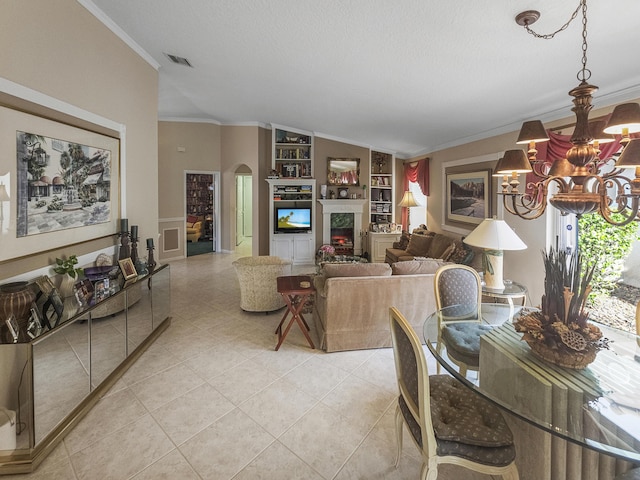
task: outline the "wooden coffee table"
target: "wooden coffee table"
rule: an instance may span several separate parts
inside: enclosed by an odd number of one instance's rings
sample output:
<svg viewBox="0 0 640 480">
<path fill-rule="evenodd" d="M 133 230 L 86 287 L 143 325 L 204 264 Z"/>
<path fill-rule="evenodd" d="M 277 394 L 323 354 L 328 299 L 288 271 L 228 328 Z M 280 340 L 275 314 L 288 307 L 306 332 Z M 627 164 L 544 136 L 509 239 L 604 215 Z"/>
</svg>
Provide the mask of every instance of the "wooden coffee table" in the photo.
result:
<svg viewBox="0 0 640 480">
<path fill-rule="evenodd" d="M 281 294 L 287 305 L 287 309 L 284 314 L 275 332 L 278 336 L 278 342 L 274 350 L 278 351 L 294 322 L 297 323 L 307 340 L 312 349 L 316 349 L 308 332 L 310 328 L 303 316 L 302 311 L 310 295 L 315 292 L 312 281 L 310 276 L 303 275 L 301 276 L 283 276 L 277 277 L 277 291 Z M 289 313 L 292 316 L 283 333 L 282 327 Z"/>
</svg>

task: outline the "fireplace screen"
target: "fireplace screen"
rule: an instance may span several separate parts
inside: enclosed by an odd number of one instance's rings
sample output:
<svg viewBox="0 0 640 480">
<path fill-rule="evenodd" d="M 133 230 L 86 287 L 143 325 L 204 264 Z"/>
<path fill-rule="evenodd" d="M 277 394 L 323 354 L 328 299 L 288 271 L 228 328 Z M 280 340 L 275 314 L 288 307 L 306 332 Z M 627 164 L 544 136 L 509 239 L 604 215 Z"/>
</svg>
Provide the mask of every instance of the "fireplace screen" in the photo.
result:
<svg viewBox="0 0 640 480">
<path fill-rule="evenodd" d="M 354 213 L 331 213 L 331 245 L 335 247 L 336 254 L 343 255 L 354 255 Z"/>
</svg>

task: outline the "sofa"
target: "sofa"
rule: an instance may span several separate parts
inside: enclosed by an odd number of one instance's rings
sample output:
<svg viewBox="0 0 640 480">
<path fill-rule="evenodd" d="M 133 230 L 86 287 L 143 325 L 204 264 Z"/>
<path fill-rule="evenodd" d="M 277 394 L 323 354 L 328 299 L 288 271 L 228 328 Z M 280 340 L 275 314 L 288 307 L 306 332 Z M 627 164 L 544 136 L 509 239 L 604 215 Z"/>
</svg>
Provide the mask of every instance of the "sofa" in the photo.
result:
<svg viewBox="0 0 640 480">
<path fill-rule="evenodd" d="M 474 251 L 460 240 L 458 240 L 443 234 L 431 232 L 425 229 L 416 229 L 413 233 L 403 232 L 399 241 L 394 243 L 392 248 L 387 248 L 385 254 L 385 262 L 391 265 L 397 262 L 408 261 L 418 258 L 423 258 L 438 259 L 454 263 L 470 265 L 475 255 Z"/>
<path fill-rule="evenodd" d="M 202 237 L 202 232 L 204 220 L 201 216 L 187 215 L 186 227 L 187 241 L 196 242 Z"/>
<path fill-rule="evenodd" d="M 392 346 L 389 323 L 389 307 L 394 306 L 405 316 L 416 332 L 419 338 L 423 338 L 422 327 L 426 317 L 435 311 L 436 307 L 434 288 L 434 273 L 444 262 L 435 260 L 397 262 L 393 267 L 385 263 L 353 264 L 325 264 L 320 274 L 313 279 L 316 292 L 313 313 L 314 322 L 321 348 L 328 352 L 388 347 Z"/>
</svg>

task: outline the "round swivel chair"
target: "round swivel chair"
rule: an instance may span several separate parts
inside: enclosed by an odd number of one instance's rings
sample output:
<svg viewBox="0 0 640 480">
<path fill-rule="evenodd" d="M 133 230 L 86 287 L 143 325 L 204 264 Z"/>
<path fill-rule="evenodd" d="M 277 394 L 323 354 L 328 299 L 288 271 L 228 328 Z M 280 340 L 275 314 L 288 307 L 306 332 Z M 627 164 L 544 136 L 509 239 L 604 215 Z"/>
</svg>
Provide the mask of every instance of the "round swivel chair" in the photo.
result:
<svg viewBox="0 0 640 480">
<path fill-rule="evenodd" d="M 252 257 L 243 257 L 233 262 L 239 280 L 241 297 L 241 308 L 246 311 L 253 312 L 269 312 L 283 308 L 285 303 L 282 297 L 277 291 L 276 277 L 291 275 L 291 262 L 276 256 L 254 256 Z"/>
</svg>

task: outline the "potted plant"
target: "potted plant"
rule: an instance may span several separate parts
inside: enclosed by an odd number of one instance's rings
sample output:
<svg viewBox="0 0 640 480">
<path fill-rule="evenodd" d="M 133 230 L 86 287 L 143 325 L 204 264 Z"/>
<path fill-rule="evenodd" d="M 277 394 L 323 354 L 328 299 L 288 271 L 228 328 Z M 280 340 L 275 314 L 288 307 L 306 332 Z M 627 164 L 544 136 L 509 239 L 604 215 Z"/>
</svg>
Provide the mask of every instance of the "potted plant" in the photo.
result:
<svg viewBox="0 0 640 480">
<path fill-rule="evenodd" d="M 76 267 L 78 261 L 76 255 L 70 255 L 66 259 L 56 258 L 56 263 L 52 266 L 55 273 L 62 275 L 61 283 L 59 287 L 61 295 L 66 298 L 73 294 L 73 287 L 76 278 L 82 274 L 83 270 L 84 269 Z"/>
<path fill-rule="evenodd" d="M 588 322 L 588 311 L 584 308 L 591 289 L 590 284 L 595 266 L 587 267 L 584 262 L 582 256 L 575 252 L 568 254 L 564 251 L 557 251 L 552 248 L 548 253 L 543 252 L 545 271 L 544 291 L 540 311 L 524 311 L 513 320 L 515 330 L 524 334 L 522 339 L 528 343 L 533 353 L 540 358 L 565 367 L 577 369 L 584 368 L 595 359 L 598 351 L 608 346 L 608 339 L 602 337 L 602 333 L 598 327 Z"/>
</svg>

